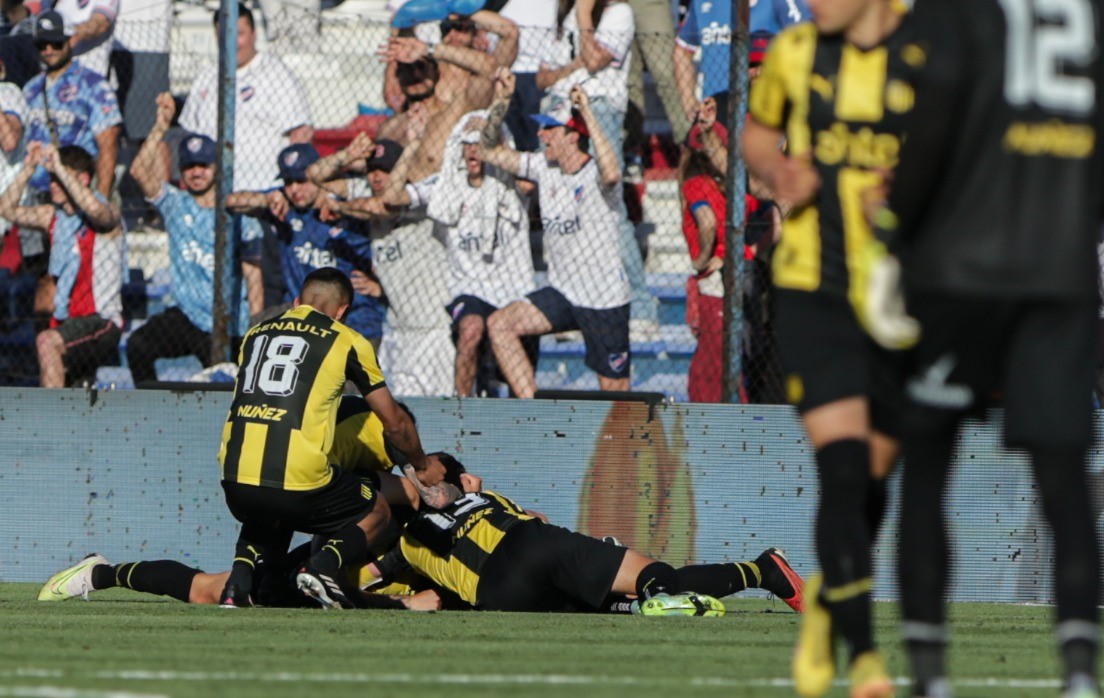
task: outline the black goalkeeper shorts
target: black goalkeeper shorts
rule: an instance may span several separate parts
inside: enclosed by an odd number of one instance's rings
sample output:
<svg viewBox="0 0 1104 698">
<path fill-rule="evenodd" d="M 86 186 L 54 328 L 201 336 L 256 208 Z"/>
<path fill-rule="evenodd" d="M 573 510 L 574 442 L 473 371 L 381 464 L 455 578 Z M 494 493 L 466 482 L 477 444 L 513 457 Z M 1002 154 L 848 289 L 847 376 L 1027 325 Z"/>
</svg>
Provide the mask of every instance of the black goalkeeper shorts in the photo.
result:
<svg viewBox="0 0 1104 698">
<path fill-rule="evenodd" d="M 905 385 L 909 422 L 923 429 L 927 420 L 982 413 L 987 406 L 1004 404 L 1005 412 L 1004 432 L 1006 444 L 1012 447 L 1081 448 L 1089 446 L 1092 436 L 1092 390 L 1095 385 L 1099 319 L 1095 300 L 1006 300 L 914 292 L 909 299 L 909 311 L 921 322 L 922 336 L 915 350 L 914 367 Z"/>
</svg>

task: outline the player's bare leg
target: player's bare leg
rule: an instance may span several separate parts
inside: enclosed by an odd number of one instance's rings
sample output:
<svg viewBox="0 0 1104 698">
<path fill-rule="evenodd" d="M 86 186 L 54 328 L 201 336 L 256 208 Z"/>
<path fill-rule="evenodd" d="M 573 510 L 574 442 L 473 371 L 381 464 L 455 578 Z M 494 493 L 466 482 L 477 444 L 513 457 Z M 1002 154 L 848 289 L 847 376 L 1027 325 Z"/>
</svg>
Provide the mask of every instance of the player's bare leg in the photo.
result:
<svg viewBox="0 0 1104 698">
<path fill-rule="evenodd" d="M 40 386 L 46 388 L 60 388 L 65 386 L 65 375 L 64 356 L 66 351 L 65 342 L 61 334 L 56 330 L 47 330 L 38 334 L 36 338 L 37 353 L 40 370 Z"/>
<path fill-rule="evenodd" d="M 629 377 L 621 378 L 611 378 L 599 375 L 598 378 L 600 391 L 629 391 L 631 388 L 631 383 Z"/>
<path fill-rule="evenodd" d="M 455 386 L 458 396 L 471 396 L 474 391 L 474 384 L 477 372 L 478 350 L 486 328 L 486 324 L 483 318 L 477 315 L 467 315 L 462 318 L 459 324 L 459 334 L 456 346 L 455 373 Z"/>
<path fill-rule="evenodd" d="M 533 398 L 535 393 L 535 369 L 530 363 L 520 338 L 524 336 L 547 334 L 553 330 L 552 325 L 540 310 L 527 301 L 516 301 L 492 314 L 488 320 L 488 332 L 498 365 L 514 394 L 520 398 Z"/>
</svg>

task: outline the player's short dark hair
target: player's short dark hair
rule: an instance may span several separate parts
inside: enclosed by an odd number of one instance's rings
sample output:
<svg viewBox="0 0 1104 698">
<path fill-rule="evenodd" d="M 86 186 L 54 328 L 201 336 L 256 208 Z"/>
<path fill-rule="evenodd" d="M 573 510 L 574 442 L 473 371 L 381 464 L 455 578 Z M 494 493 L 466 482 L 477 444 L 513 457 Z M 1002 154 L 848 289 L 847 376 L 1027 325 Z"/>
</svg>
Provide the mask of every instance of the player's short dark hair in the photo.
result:
<svg viewBox="0 0 1104 698">
<path fill-rule="evenodd" d="M 79 173 L 85 173 L 91 176 L 95 173 L 95 158 L 87 151 L 81 147 L 76 145 L 67 145 L 58 149 L 58 157 L 60 164 L 73 171 Z"/>
<path fill-rule="evenodd" d="M 463 493 L 463 486 L 460 479 L 460 475 L 467 472 L 465 466 L 456 458 L 447 452 L 439 451 L 428 454 L 428 457 L 435 457 L 441 462 L 445 469 L 444 481 L 458 488 Z"/>
<path fill-rule="evenodd" d="M 251 29 L 255 29 L 255 21 L 254 16 L 250 8 L 245 3 L 239 2 L 238 5 L 238 13 L 239 19 L 245 19 Z M 216 11 L 213 16 L 213 24 L 217 27 L 219 19 L 219 12 Z"/>
<path fill-rule="evenodd" d="M 321 286 L 328 287 L 338 292 L 340 305 L 350 305 L 354 297 L 354 291 L 351 281 L 348 276 L 338 269 L 333 267 L 322 267 L 309 273 L 304 280 L 300 294 L 300 298 L 305 298 L 312 287 Z"/>
</svg>

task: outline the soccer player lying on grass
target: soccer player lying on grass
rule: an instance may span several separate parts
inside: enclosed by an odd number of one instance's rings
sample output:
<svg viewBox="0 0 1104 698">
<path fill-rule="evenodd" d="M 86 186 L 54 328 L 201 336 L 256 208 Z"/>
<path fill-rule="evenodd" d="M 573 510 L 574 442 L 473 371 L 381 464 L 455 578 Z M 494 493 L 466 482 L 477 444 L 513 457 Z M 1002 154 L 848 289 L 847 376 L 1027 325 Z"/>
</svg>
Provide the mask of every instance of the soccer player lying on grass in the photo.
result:
<svg viewBox="0 0 1104 698">
<path fill-rule="evenodd" d="M 59 601 L 80 596 L 87 598 L 91 592 L 114 588 L 125 588 L 144 593 L 171 597 L 186 603 L 214 606 L 220 602 L 219 596 L 231 572 L 208 573 L 174 560 L 139 561 L 113 565 L 101 555 L 91 554 L 76 565 L 55 575 L 40 592 L 39 601 Z M 297 591 L 294 574 L 309 556 L 312 546 L 309 541 L 288 552 L 287 563 L 279 570 L 260 569 L 250 596 L 263 600 L 265 606 L 283 608 L 319 608 L 317 602 Z M 425 580 L 409 575 L 385 586 L 381 586 L 357 599 L 361 607 L 426 611 L 438 610 L 443 606 L 441 597 Z M 358 584 L 355 575 L 350 575 L 349 586 Z"/>
<path fill-rule="evenodd" d="M 404 528 L 399 547 L 378 563 L 379 576 L 385 581 L 408 566 L 479 610 L 543 612 L 593 612 L 619 609 L 627 596 L 636 596 L 641 615 L 722 615 L 726 609 L 717 598 L 755 587 L 767 589 L 800 613 L 803 607 L 803 583 L 777 548 L 768 548 L 753 562 L 688 566 L 678 569 L 631 550 L 541 521 L 504 496 L 482 489 L 480 484 L 455 457 L 443 453 L 433 454 L 445 467 L 444 486 L 452 503 L 435 502 L 434 509 L 423 507 Z M 425 491 L 411 467 L 404 466 L 408 481 L 425 496 Z"/>
<path fill-rule="evenodd" d="M 218 604 L 220 593 L 230 575 L 229 571 L 208 573 L 175 560 L 162 560 L 131 562 L 113 565 L 103 555 L 91 554 L 73 566 L 54 575 L 42 588 L 37 599 L 41 601 L 60 601 L 111 588 L 125 588 L 145 593 L 167 596 L 192 604 Z M 412 574 L 397 578 L 386 585 L 374 585 L 370 593 L 355 595 L 353 590 L 377 580 L 361 569 L 345 570 L 344 589 L 358 607 L 422 610 L 439 610 L 442 598 L 429 589 L 430 584 Z M 293 549 L 279 562 L 259 562 L 249 597 L 264 606 L 281 607 L 318 607 L 313 598 L 303 595 L 296 587 L 295 573 L 311 555 L 312 543 L 307 542 Z M 389 473 L 367 473 L 362 476 L 373 484 L 399 515 L 419 504 L 418 495 L 407 481 Z M 384 555 L 394 546 L 401 529 L 397 526 L 372 552 L 374 556 Z M 326 537 L 315 537 L 320 546 Z"/>
<path fill-rule="evenodd" d="M 54 575 L 41 590 L 38 598 L 42 601 L 56 601 L 86 595 L 92 591 L 118 587 L 171 597 L 190 603 L 218 603 L 219 583 L 225 583 L 230 572 L 209 574 L 173 560 L 144 561 L 112 565 L 101 555 L 91 554 L 73 566 Z M 392 507 L 409 509 L 421 502 L 417 492 L 407 480 L 386 474 L 393 466 L 407 462 L 385 437 L 382 422 L 359 395 L 344 395 L 340 401 L 330 460 L 365 476 L 371 473 L 379 474 L 381 493 Z M 277 593 L 277 598 L 265 598 L 270 606 L 274 600 L 279 605 L 314 605 L 312 601 L 296 592 L 291 600 L 283 597 L 284 570 L 259 574 L 251 594 L 254 600 Z M 376 588 L 378 594 L 409 593 Z M 414 416 L 401 401 L 399 405 L 415 422 Z M 294 553 L 303 551 L 298 549 L 289 554 L 289 559 L 298 559 Z M 387 552 L 389 545 L 378 552 Z"/>
</svg>

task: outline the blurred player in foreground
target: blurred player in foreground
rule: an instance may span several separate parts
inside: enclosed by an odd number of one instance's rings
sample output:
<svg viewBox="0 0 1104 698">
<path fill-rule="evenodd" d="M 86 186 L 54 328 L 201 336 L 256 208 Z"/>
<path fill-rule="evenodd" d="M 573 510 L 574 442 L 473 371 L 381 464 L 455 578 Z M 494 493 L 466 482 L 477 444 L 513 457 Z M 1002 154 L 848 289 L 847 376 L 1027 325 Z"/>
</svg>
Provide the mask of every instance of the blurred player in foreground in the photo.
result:
<svg viewBox="0 0 1104 698">
<path fill-rule="evenodd" d="M 895 166 L 906 112 L 912 107 L 910 80 L 925 54 L 912 40 L 906 15 L 892 0 L 821 0 L 810 3 L 815 21 L 786 29 L 774 39 L 751 90 L 744 146 L 749 170 L 772 191 L 784 209 L 790 209 L 773 262 L 779 348 L 791 403 L 796 404 L 815 452 L 820 490 L 814 537 L 824 582 L 814 577 L 793 664 L 796 691 L 807 698 L 819 697 L 830 689 L 836 671 L 835 638 L 847 644 L 851 693 L 854 698 L 884 698 L 895 692 L 873 638 L 871 543 L 876 539 L 885 511 L 887 475 L 897 455 L 896 420 L 900 400 L 895 359 L 866 336 L 849 301 L 862 286 L 860 258 L 873 234 L 862 214 L 862 191 L 879 181 L 878 170 Z M 789 152 L 778 149 L 784 138 Z"/>
<path fill-rule="evenodd" d="M 904 636 L 914 671 L 914 695 L 941 698 L 951 695 L 944 661 L 947 632 L 944 600 L 949 584 L 951 561 L 943 503 L 955 440 L 962 417 L 983 414 L 990 395 L 1003 393 L 1005 444 L 1027 450 L 1054 540 L 1054 587 L 1057 600 L 1057 637 L 1064 670 L 1064 697 L 1096 698 L 1100 580 L 1099 546 L 1086 483 L 1086 457 L 1093 435 L 1091 400 L 1097 340 L 1098 273 L 1095 251 L 1102 219 L 1100 1 L 1090 0 L 1038 3 L 1025 0 L 926 0 L 916 6 L 917 33 L 931 49 L 916 88 L 916 105 L 888 204 L 870 215 L 902 262 L 909 317 L 898 291 L 896 262 L 879 243 L 870 247 L 874 270 L 862 310 L 873 335 L 886 345 L 901 346 L 916 341 L 914 365 L 906 381 L 905 454 L 899 564 Z"/>
</svg>

